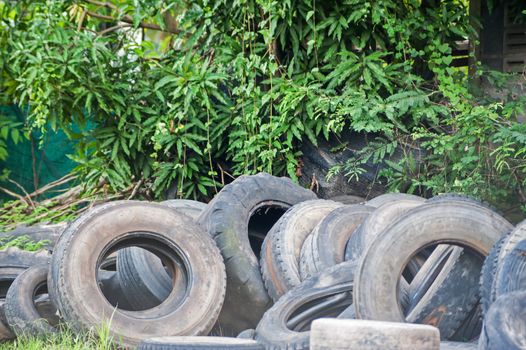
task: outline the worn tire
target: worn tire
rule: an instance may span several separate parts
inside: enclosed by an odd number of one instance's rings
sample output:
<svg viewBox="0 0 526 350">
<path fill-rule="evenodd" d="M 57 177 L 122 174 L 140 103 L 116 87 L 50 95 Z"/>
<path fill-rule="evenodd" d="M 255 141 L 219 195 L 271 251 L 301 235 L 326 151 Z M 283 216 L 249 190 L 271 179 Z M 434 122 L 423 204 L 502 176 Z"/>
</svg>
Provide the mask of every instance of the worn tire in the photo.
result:
<svg viewBox="0 0 526 350">
<path fill-rule="evenodd" d="M 43 265 L 36 265 L 29 268 L 20 274 L 15 280 L 9 289 L 4 306 L 6 318 L 10 327 L 17 336 L 31 336 L 42 337 L 56 332 L 56 330 L 39 312 L 34 302 L 34 297 L 38 291 L 47 292 L 47 278 L 49 266 L 47 263 Z"/>
<path fill-rule="evenodd" d="M 495 298 L 494 293 L 493 284 L 497 267 L 498 259 L 500 254 L 500 250 L 504 242 L 511 231 L 510 232 L 501 236 L 494 244 L 491 249 L 489 254 L 485 259 L 482 268 L 480 278 L 479 287 L 481 298 L 482 311 L 485 316 Z"/>
<path fill-rule="evenodd" d="M 95 208 L 81 216 L 68 227 L 58 241 L 52 259 L 48 282 L 50 295 L 65 321 L 78 331 L 89 330 L 111 320 L 110 335 L 121 342 L 124 346 L 135 347 L 144 339 L 159 336 L 190 335 L 206 335 L 211 329 L 221 308 L 224 297 L 226 279 L 224 267 L 220 254 L 212 239 L 190 218 L 160 204 L 134 201 L 120 201 L 106 204 Z M 186 279 L 186 293 L 172 292 L 162 304 L 154 308 L 141 311 L 128 311 L 114 308 L 101 292 L 96 277 L 97 270 L 104 257 L 114 251 L 130 245 L 138 246 L 163 254 L 168 262 L 179 268 Z"/>
<path fill-rule="evenodd" d="M 360 226 L 348 240 L 345 251 L 345 261 L 355 260 L 359 260 L 371 244 L 380 233 L 410 210 L 423 204 L 423 200 L 403 199 L 400 199 L 384 203 L 383 205 L 375 210 L 366 218 Z"/>
<path fill-rule="evenodd" d="M 152 253 L 140 248 L 133 247 L 123 249 L 118 252 L 117 267 L 118 279 L 126 293 L 124 294 L 131 309 L 136 310 L 155 307 L 168 297 L 172 290 L 182 286 L 172 284 L 173 279 L 168 273 L 159 258 Z M 206 204 L 197 201 L 180 199 L 162 201 L 161 204 L 188 216 L 196 220 L 202 211 L 206 208 Z"/>
<path fill-rule="evenodd" d="M 375 208 L 362 205 L 356 204 L 342 207 L 335 209 L 322 219 L 314 229 L 312 233 L 304 243 L 301 250 L 300 271 L 301 279 L 304 280 L 320 272 L 345 260 L 345 251 L 347 242 L 351 236 L 355 231 L 369 215 L 375 211 Z"/>
<path fill-rule="evenodd" d="M 516 244 L 514 248 L 505 256 L 500 267 L 498 277 L 495 281 L 495 290 L 496 298 L 511 292 L 518 291 L 526 291 L 526 239 Z"/>
<path fill-rule="evenodd" d="M 341 203 L 346 205 L 361 204 L 365 204 L 366 200 L 362 197 L 353 195 L 340 195 L 333 197 L 329 198 L 329 200 L 330 200 Z"/>
<path fill-rule="evenodd" d="M 378 208 L 383 205 L 387 203 L 396 202 L 402 200 L 410 200 L 424 202 L 425 200 L 424 198 L 415 195 L 403 193 L 387 193 L 376 197 L 369 200 L 364 204 L 371 207 Z"/>
<path fill-rule="evenodd" d="M 300 350 L 309 348 L 309 324 L 315 319 L 325 317 L 335 317 L 344 311 L 352 302 L 353 277 L 357 264 L 353 262 L 343 262 L 324 271 L 304 281 L 281 297 L 264 315 L 256 329 L 256 340 L 264 344 L 267 350 Z M 298 310 L 302 311 L 294 316 Z"/>
<path fill-rule="evenodd" d="M 524 220 L 515 227 L 503 240 L 498 248 L 498 256 L 492 266 L 494 270 L 493 271 L 494 276 L 492 286 L 490 303 L 496 300 L 497 296 L 496 281 L 498 281 L 506 278 L 506 276 L 502 276 L 503 271 L 502 269 L 504 260 L 509 253 L 517 246 L 519 242 L 526 239 L 526 220 Z"/>
<path fill-rule="evenodd" d="M 139 345 L 138 350 L 265 350 L 264 346 L 253 340 L 223 337 L 204 337 L 189 336 L 185 337 L 163 337 L 147 339 Z"/>
<path fill-rule="evenodd" d="M 272 302 L 266 291 L 262 278 L 258 260 L 251 247 L 248 237 L 248 224 L 251 216 L 261 209 L 271 206 L 286 209 L 298 203 L 317 198 L 313 192 L 300 187 L 287 178 L 278 178 L 265 173 L 260 173 L 253 176 L 241 176 L 220 191 L 201 214 L 198 221 L 214 239 L 224 258 L 227 272 L 227 289 L 225 301 L 218 322 L 225 335 L 234 335 L 247 328 L 254 328 L 262 315 Z"/>
<path fill-rule="evenodd" d="M 512 225 L 505 219 L 489 209 L 462 203 L 437 202 L 425 204 L 414 209 L 391 225 L 386 232 L 378 237 L 369 248 L 361 261 L 356 277 L 356 284 L 354 293 L 357 317 L 366 319 L 402 322 L 406 319 L 398 306 L 397 289 L 398 282 L 406 263 L 413 255 L 424 247 L 439 243 L 445 243 L 456 244 L 471 248 L 477 253 L 483 256 L 488 254 L 494 242 L 505 232 L 511 229 Z M 442 310 L 443 315 L 449 308 L 450 303 L 455 306 L 458 302 L 458 296 L 452 295 Z M 398 254 L 386 254 L 387 251 L 394 251 Z M 434 315 L 440 319 L 439 314 Z"/>
<path fill-rule="evenodd" d="M 341 203 L 325 200 L 313 200 L 301 203 L 288 210 L 278 221 L 271 230 L 265 239 L 263 244 L 260 265 L 265 286 L 271 298 L 276 301 L 289 290 L 301 282 L 300 269 L 300 257 L 302 246 L 305 240 L 312 232 L 318 223 L 331 212 L 336 209 L 343 206 Z"/>
<path fill-rule="evenodd" d="M 5 250 L 0 251 L 0 340 L 13 339 L 15 336 L 8 325 L 4 311 L 4 302 L 9 288 L 19 274 L 20 274 L 28 268 L 35 265 L 46 264 L 51 254 L 47 251 L 43 250 L 36 252 L 25 251 L 14 247 L 10 247 Z"/>
<path fill-rule="evenodd" d="M 325 319 L 321 319 L 313 321 L 310 337 L 310 350 L 325 350 L 342 349 L 351 350 L 355 349 L 368 350 L 388 349 L 407 350 L 434 350 L 438 349 L 440 342 L 439 330 L 431 326 L 377 321 L 357 320 Z"/>
<path fill-rule="evenodd" d="M 498 298 L 491 306 L 484 320 L 483 330 L 478 344 L 478 350 L 499 350 L 503 349 L 510 350 L 515 350 L 524 349 L 526 345 L 526 291 L 518 291 L 509 293 Z"/>
</svg>

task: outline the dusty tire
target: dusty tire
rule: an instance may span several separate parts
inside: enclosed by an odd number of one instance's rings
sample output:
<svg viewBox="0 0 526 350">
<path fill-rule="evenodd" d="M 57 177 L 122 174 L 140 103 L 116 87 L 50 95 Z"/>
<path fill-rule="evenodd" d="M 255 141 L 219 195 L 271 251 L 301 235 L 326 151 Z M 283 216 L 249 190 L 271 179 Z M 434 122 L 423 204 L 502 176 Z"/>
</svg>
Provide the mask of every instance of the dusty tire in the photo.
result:
<svg viewBox="0 0 526 350">
<path fill-rule="evenodd" d="M 260 264 L 263 279 L 268 293 L 273 300 L 276 301 L 289 290 L 301 282 L 300 269 L 300 258 L 301 250 L 305 240 L 312 232 L 318 223 L 331 212 L 337 208 L 344 206 L 339 203 L 327 200 L 313 200 L 301 203 L 288 210 L 278 221 L 273 227 L 265 239 L 263 244 Z"/>
<path fill-rule="evenodd" d="M 369 350 L 387 349 L 408 350 L 434 350 L 438 349 L 440 342 L 439 330 L 432 326 L 389 322 L 358 320 L 320 319 L 313 322 L 310 337 L 310 350 L 354 349 Z"/>
<path fill-rule="evenodd" d="M 415 195 L 403 193 L 387 193 L 376 197 L 369 200 L 364 204 L 371 207 L 378 208 L 384 204 L 389 203 L 396 202 L 402 200 L 410 200 L 423 202 L 426 200 L 423 198 Z"/>
<path fill-rule="evenodd" d="M 174 288 L 181 287 L 172 285 L 172 278 L 168 273 L 159 258 L 153 254 L 143 249 L 135 247 L 119 250 L 117 260 L 117 268 L 118 278 L 123 290 L 126 290 L 125 296 L 128 304 L 134 310 L 155 307 L 164 301 Z M 206 207 L 206 203 L 190 200 L 180 200 L 176 199 L 161 202 L 161 204 L 188 216 L 195 220 Z"/>
<path fill-rule="evenodd" d="M 275 207 L 286 209 L 298 203 L 317 198 L 313 192 L 300 187 L 287 178 L 278 178 L 265 173 L 260 173 L 253 176 L 242 176 L 223 188 L 208 205 L 206 210 L 202 212 L 198 221 L 215 240 L 225 261 L 227 276 L 227 289 L 225 301 L 218 322 L 225 335 L 234 335 L 245 329 L 255 327 L 261 316 L 272 303 L 267 293 L 262 279 L 258 260 L 251 247 L 248 235 L 248 226 L 250 218 L 259 210 L 268 207 Z"/>
<path fill-rule="evenodd" d="M 498 298 L 491 306 L 485 318 L 483 329 L 478 345 L 478 350 L 499 350 L 503 349 L 510 350 L 515 350 L 524 349 L 526 342 L 526 291 L 518 291 L 509 293 Z"/>
<path fill-rule="evenodd" d="M 205 336 L 197 337 L 163 337 L 147 339 L 139 345 L 138 350 L 265 350 L 265 347 L 253 340 L 223 337 L 203 337 Z"/>
<path fill-rule="evenodd" d="M 190 218 L 159 204 L 134 201 L 123 201 L 109 203 L 95 208 L 81 216 L 67 228 L 57 243 L 52 259 L 48 283 L 50 295 L 65 321 L 77 330 L 89 330 L 111 320 L 110 335 L 125 346 L 134 347 L 142 340 L 158 336 L 191 335 L 205 335 L 210 331 L 220 311 L 224 297 L 226 279 L 224 267 L 220 254 L 212 239 Z M 173 291 L 163 303 L 157 307 L 141 311 L 128 311 L 114 308 L 101 292 L 96 275 L 100 264 L 106 255 L 131 245 L 138 246 L 163 255 L 166 261 L 180 270 L 180 276 L 185 279 L 186 292 L 182 295 L 179 291 Z"/>
<path fill-rule="evenodd" d="M 17 336 L 30 336 L 43 337 L 50 334 L 55 333 L 56 329 L 40 314 L 34 302 L 34 297 L 39 290 L 41 293 L 47 292 L 47 277 L 49 267 L 47 263 L 43 265 L 36 265 L 31 267 L 20 274 L 15 280 L 9 289 L 4 306 L 6 318 L 10 327 Z"/>
<path fill-rule="evenodd" d="M 505 232 L 509 230 L 512 226 L 509 222 L 489 209 L 458 202 L 454 203 L 443 203 L 429 203 L 413 209 L 389 227 L 385 233 L 377 237 L 364 256 L 357 271 L 355 288 L 354 293 L 357 317 L 367 319 L 403 322 L 405 319 L 397 303 L 398 282 L 406 263 L 413 255 L 424 247 L 439 243 L 458 244 L 472 249 L 482 256 L 487 256 L 494 242 Z M 449 309 L 446 305 L 441 311 L 434 316 L 439 318 Z M 457 298 L 452 296 L 448 302 L 457 304 Z M 386 251 L 396 251 L 398 254 L 385 254 Z"/>
<path fill-rule="evenodd" d="M 440 350 L 476 350 L 477 348 L 477 343 L 459 342 L 449 341 L 445 341 L 440 343 Z"/>
<path fill-rule="evenodd" d="M 264 315 L 256 329 L 256 340 L 265 345 L 266 349 L 278 350 L 282 349 L 291 350 L 309 349 L 309 324 L 315 319 L 325 317 L 335 317 L 347 309 L 352 302 L 353 277 L 356 266 L 356 262 L 344 262 L 328 269 L 304 281 L 281 297 Z"/>
<path fill-rule="evenodd" d="M 255 329 L 248 329 L 241 332 L 237 335 L 237 338 L 242 339 L 252 339 L 252 341 L 255 337 Z"/>
<path fill-rule="evenodd" d="M 518 291 L 526 291 L 526 240 L 523 240 L 518 243 L 515 246 L 503 259 L 501 266 L 499 267 L 500 271 L 494 285 L 496 298 L 511 292 Z"/>
<path fill-rule="evenodd" d="M 341 203 L 346 205 L 361 204 L 365 204 L 366 200 L 362 197 L 353 195 L 340 195 L 333 197 L 329 198 L 329 200 L 330 200 Z"/>
<path fill-rule="evenodd" d="M 319 222 L 303 245 L 301 250 L 300 273 L 302 281 L 328 268 L 344 261 L 347 241 L 359 226 L 375 209 L 364 205 L 355 204 L 338 208 L 332 211 Z"/>
<path fill-rule="evenodd" d="M 451 340 L 461 325 L 470 315 L 470 311 L 477 306 L 479 299 L 478 285 L 480 272 L 482 265 L 482 260 L 479 256 L 459 247 L 453 247 L 452 251 L 433 282 L 421 296 L 418 301 L 406 316 L 406 322 L 432 325 L 440 329 L 440 335 L 443 340 Z"/>
<path fill-rule="evenodd" d="M 495 300 L 493 285 L 498 262 L 498 258 L 500 254 L 500 250 L 509 233 L 503 235 L 495 242 L 488 255 L 485 259 L 483 265 L 480 278 L 479 287 L 481 298 L 482 311 L 484 315 L 486 314 L 493 301 Z"/>
<path fill-rule="evenodd" d="M 47 263 L 50 256 L 49 252 L 44 250 L 37 252 L 24 251 L 17 248 L 12 247 L 5 250 L 0 251 L 0 340 L 11 339 L 15 337 L 9 326 L 5 317 L 4 306 L 5 298 L 9 288 L 19 274 L 20 274 L 28 268 L 32 266 Z"/>
<path fill-rule="evenodd" d="M 355 260 L 358 261 L 378 235 L 385 229 L 401 217 L 410 210 L 423 204 L 423 200 L 403 199 L 400 199 L 384 203 L 383 205 L 372 212 L 363 222 L 360 226 L 349 239 L 346 246 L 345 255 L 345 261 Z"/>
<path fill-rule="evenodd" d="M 506 258 L 510 253 L 521 241 L 526 239 L 526 220 L 524 220 L 515 227 L 503 240 L 497 250 L 498 256 L 496 260 L 492 266 L 494 270 L 493 271 L 494 277 L 493 281 L 492 286 L 490 303 L 496 300 L 497 296 L 497 291 L 496 289 L 497 281 L 501 281 L 506 279 L 506 276 L 502 276 L 503 270 L 503 263 Z"/>
</svg>

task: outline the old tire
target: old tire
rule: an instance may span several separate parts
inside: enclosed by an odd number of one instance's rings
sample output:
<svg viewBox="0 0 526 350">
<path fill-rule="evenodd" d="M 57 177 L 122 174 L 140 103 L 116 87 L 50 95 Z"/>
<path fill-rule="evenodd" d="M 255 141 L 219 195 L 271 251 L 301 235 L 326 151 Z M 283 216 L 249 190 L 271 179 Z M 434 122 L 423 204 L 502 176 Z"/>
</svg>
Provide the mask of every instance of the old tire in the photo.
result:
<svg viewBox="0 0 526 350">
<path fill-rule="evenodd" d="M 161 337 L 148 339 L 142 342 L 138 348 L 138 350 L 265 350 L 264 346 L 253 340 L 223 337 L 213 337 L 209 336 L 205 337 L 188 336 L 186 337 Z"/>
<path fill-rule="evenodd" d="M 15 280 L 9 289 L 4 306 L 6 318 L 10 327 L 17 336 L 30 336 L 43 337 L 50 334 L 55 333 L 56 329 L 39 313 L 34 301 L 34 297 L 38 292 L 43 293 L 47 293 L 47 277 L 49 267 L 47 263 L 43 265 L 36 265 L 29 268 L 20 274 Z"/>
<path fill-rule="evenodd" d="M 504 242 L 508 238 L 509 233 L 508 233 L 501 236 L 494 244 L 491 249 L 489 254 L 485 259 L 483 264 L 480 277 L 479 287 L 481 298 L 482 313 L 485 315 L 489 309 L 489 308 L 495 299 L 493 285 L 497 268 L 498 260 L 500 254 L 500 250 Z"/>
<path fill-rule="evenodd" d="M 168 273 L 159 258 L 153 254 L 143 249 L 136 247 L 131 247 L 118 251 L 117 268 L 118 278 L 123 289 L 126 290 L 125 296 L 130 307 L 135 310 L 149 308 L 157 306 L 165 300 L 174 288 L 181 287 L 172 285 L 172 278 Z M 196 220 L 202 211 L 206 208 L 206 204 L 197 201 L 180 199 L 162 201 L 161 204 L 188 216 Z"/>
<path fill-rule="evenodd" d="M 359 226 L 375 209 L 364 205 L 355 204 L 342 207 L 335 209 L 322 219 L 302 246 L 301 254 L 300 269 L 301 279 L 304 280 L 328 268 L 344 261 L 347 241 Z"/>
<path fill-rule="evenodd" d="M 300 350 L 309 348 L 309 333 L 310 323 L 315 319 L 325 317 L 335 317 L 344 311 L 352 302 L 353 277 L 356 266 L 356 262 L 343 262 L 324 271 L 304 281 L 281 297 L 264 315 L 256 329 L 256 339 L 265 345 L 266 349 L 281 350 Z"/>
<path fill-rule="evenodd" d="M 134 347 L 142 340 L 158 336 L 191 335 L 204 335 L 209 332 L 217 318 L 224 298 L 226 278 L 224 267 L 220 254 L 212 239 L 190 218 L 160 204 L 134 201 L 121 201 L 106 204 L 95 208 L 75 220 L 64 232 L 57 243 L 52 259 L 48 283 L 50 295 L 65 321 L 77 330 L 88 330 L 111 320 L 110 335 L 125 346 Z M 140 311 L 128 311 L 114 308 L 101 292 L 96 276 L 101 261 L 113 251 L 130 246 L 139 246 L 164 257 L 166 262 L 179 269 L 181 278 L 185 278 L 186 290 L 184 294 L 174 290 L 160 306 Z"/>
<path fill-rule="evenodd" d="M 526 291 L 519 291 L 509 293 L 498 298 L 491 306 L 485 318 L 482 332 L 478 345 L 478 350 L 499 350 L 503 349 L 510 350 L 515 350 L 524 349 L 526 344 Z"/>
<path fill-rule="evenodd" d="M 426 200 L 421 197 L 415 195 L 403 193 L 386 193 L 371 199 L 366 202 L 365 204 L 371 207 L 378 208 L 387 203 L 396 202 L 402 200 L 409 200 L 423 202 Z"/>
<path fill-rule="evenodd" d="M 357 271 L 355 288 L 354 293 L 357 317 L 367 319 L 403 322 L 405 318 L 398 304 L 398 282 L 407 261 L 418 251 L 428 246 L 439 243 L 457 244 L 471 249 L 482 256 L 487 256 L 494 242 L 505 232 L 511 229 L 512 225 L 506 220 L 489 209 L 458 202 L 454 203 L 441 202 L 425 204 L 414 209 L 388 227 L 388 232 L 377 237 L 364 256 Z M 448 303 L 458 304 L 458 299 L 456 295 L 452 295 Z M 398 254 L 384 254 L 388 251 L 394 251 Z M 447 312 L 449 306 L 445 305 L 442 311 Z"/>
<path fill-rule="evenodd" d="M 352 350 L 356 349 L 367 350 L 392 349 L 403 350 L 434 350 L 438 349 L 440 342 L 439 331 L 435 327 L 424 325 L 362 320 L 321 319 L 313 321 L 310 337 L 310 350 L 324 350 L 341 349 Z"/>
<path fill-rule="evenodd" d="M 227 276 L 227 290 L 224 305 L 218 321 L 219 325 L 226 335 L 234 335 L 247 328 L 254 328 L 264 312 L 271 305 L 272 301 L 267 293 L 262 279 L 258 260 L 251 247 L 248 235 L 248 226 L 251 216 L 267 207 L 286 209 L 298 203 L 317 198 L 313 192 L 300 187 L 287 178 L 278 178 L 265 173 L 260 173 L 253 176 L 242 176 L 223 188 L 208 205 L 206 210 L 202 212 L 198 221 L 215 240 L 225 261 Z"/>
<path fill-rule="evenodd" d="M 9 326 L 5 317 L 4 306 L 5 298 L 9 288 L 19 274 L 20 274 L 28 268 L 35 265 L 46 264 L 51 254 L 47 251 L 43 250 L 36 252 L 25 251 L 14 247 L 10 247 L 5 250 L 0 251 L 0 340 L 11 339 L 15 337 Z"/>
<path fill-rule="evenodd" d="M 511 292 L 518 291 L 526 291 L 526 239 L 516 244 L 516 245 L 504 258 L 501 265 L 497 280 L 495 280 L 495 292 L 496 298 Z"/>
<path fill-rule="evenodd" d="M 304 242 L 319 222 L 331 212 L 336 209 L 343 206 L 342 204 L 327 200 L 313 200 L 303 202 L 291 208 L 281 217 L 268 234 L 263 244 L 260 265 L 265 286 L 272 299 L 276 301 L 289 290 L 301 282 L 300 269 L 300 261 L 301 249 Z"/>
</svg>

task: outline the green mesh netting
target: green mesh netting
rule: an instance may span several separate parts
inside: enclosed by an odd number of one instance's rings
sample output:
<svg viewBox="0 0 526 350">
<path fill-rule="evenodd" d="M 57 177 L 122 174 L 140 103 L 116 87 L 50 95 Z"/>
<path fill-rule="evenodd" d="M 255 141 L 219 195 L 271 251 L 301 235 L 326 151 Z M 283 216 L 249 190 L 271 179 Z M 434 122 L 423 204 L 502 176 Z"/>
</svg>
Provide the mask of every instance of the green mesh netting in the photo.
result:
<svg viewBox="0 0 526 350">
<path fill-rule="evenodd" d="M 3 169 L 8 169 L 10 172 L 9 178 L 21 185 L 26 191 L 30 193 L 46 184 L 58 179 L 66 175 L 71 171 L 75 164 L 65 155 L 74 153 L 72 143 L 62 131 L 55 132 L 48 130 L 43 137 L 43 142 L 40 142 L 42 135 L 38 132 L 33 132 L 31 139 L 34 141 L 25 140 L 15 145 L 12 141 L 8 142 L 8 158 L 4 161 L 0 161 L 0 175 Z M 0 106 L 0 115 L 7 116 L 18 120 L 24 122 L 26 117 L 25 113 L 16 106 Z M 0 183 L 0 186 L 4 187 L 17 193 L 22 194 L 20 189 L 15 185 L 5 181 Z M 11 199 L 13 199 L 0 191 L 0 202 Z"/>
</svg>

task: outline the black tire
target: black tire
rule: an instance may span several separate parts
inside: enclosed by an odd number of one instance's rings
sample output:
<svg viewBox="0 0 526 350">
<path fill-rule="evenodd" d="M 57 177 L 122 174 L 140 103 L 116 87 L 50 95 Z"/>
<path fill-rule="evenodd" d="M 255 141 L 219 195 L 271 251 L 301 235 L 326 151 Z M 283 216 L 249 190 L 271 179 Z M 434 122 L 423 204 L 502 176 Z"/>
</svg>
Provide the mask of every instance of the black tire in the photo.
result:
<svg viewBox="0 0 526 350">
<path fill-rule="evenodd" d="M 503 349 L 510 350 L 515 350 L 524 349 L 526 342 L 526 307 L 526 291 L 519 291 L 509 293 L 498 298 L 491 306 L 484 320 L 483 330 L 478 345 L 478 349 L 483 350 L 499 350 Z"/>
<path fill-rule="evenodd" d="M 526 240 L 522 240 L 504 257 L 497 280 L 495 280 L 495 288 L 496 298 L 511 292 L 518 291 L 526 291 Z"/>
<path fill-rule="evenodd" d="M 398 304 L 398 282 L 406 263 L 415 253 L 428 246 L 440 243 L 447 243 L 460 245 L 471 249 L 482 256 L 487 256 L 494 242 L 505 232 L 509 231 L 512 226 L 509 222 L 489 209 L 460 202 L 438 202 L 425 204 L 412 210 L 394 223 L 381 235 L 377 237 L 364 256 L 357 271 L 355 288 L 354 293 L 357 317 L 367 319 L 403 322 L 405 318 Z M 439 326 L 451 305 L 457 305 L 464 295 L 457 290 L 447 301 L 447 305 L 437 311 L 435 315 Z M 386 254 L 387 251 L 394 251 L 398 254 Z"/>
<path fill-rule="evenodd" d="M 344 311 L 352 302 L 353 277 L 357 264 L 353 262 L 343 262 L 324 271 L 304 281 L 281 297 L 264 315 L 256 329 L 256 340 L 265 345 L 266 349 L 279 350 L 300 350 L 309 348 L 309 334 L 310 324 L 313 320 L 324 317 L 335 317 Z"/>
<path fill-rule="evenodd" d="M 187 337 L 163 337 L 147 339 L 139 345 L 138 350 L 265 350 L 264 346 L 253 340 L 223 337 L 202 337 L 191 336 Z"/>
<path fill-rule="evenodd" d="M 506 237 L 502 242 L 498 250 L 498 256 L 496 261 L 493 265 L 494 270 L 493 273 L 494 274 L 491 293 L 491 302 L 495 301 L 497 297 L 496 285 L 496 281 L 507 278 L 505 276 L 501 276 L 502 272 L 503 263 L 507 255 L 516 247 L 519 242 L 526 239 L 526 220 L 524 220 L 515 227 Z"/>
<path fill-rule="evenodd" d="M 342 207 L 335 209 L 322 219 L 302 246 L 300 265 L 300 274 L 302 280 L 309 278 L 327 268 L 342 262 L 345 260 L 345 251 L 347 242 L 354 232 L 359 226 L 376 208 L 356 204 Z"/>
<path fill-rule="evenodd" d="M 9 288 L 19 274 L 20 274 L 28 268 L 32 266 L 47 263 L 50 257 L 50 252 L 43 250 L 36 252 L 25 251 L 14 247 L 10 247 L 5 250 L 0 251 L 0 340 L 11 339 L 15 337 L 8 324 L 4 311 L 4 302 Z"/>
<path fill-rule="evenodd" d="M 68 227 L 58 241 L 52 259 L 48 282 L 50 295 L 65 321 L 77 331 L 89 330 L 106 322 L 111 323 L 110 335 L 125 346 L 135 347 L 144 339 L 159 336 L 190 335 L 207 335 L 217 318 L 224 298 L 226 279 L 224 267 L 220 254 L 212 239 L 189 217 L 159 204 L 133 201 L 121 201 L 106 204 L 95 208 L 81 216 Z M 164 302 L 157 307 L 141 311 L 128 311 L 114 308 L 99 289 L 96 273 L 103 259 L 114 251 L 131 245 L 139 246 L 164 256 L 166 262 L 178 269 L 186 284 L 186 292 L 182 295 L 177 291 L 172 292 Z"/>
<path fill-rule="evenodd" d="M 208 205 L 206 210 L 201 214 L 198 221 L 214 239 L 224 258 L 227 272 L 227 291 L 223 309 L 219 318 L 219 326 L 223 331 L 223 335 L 234 335 L 247 328 L 254 328 L 262 315 L 272 302 L 266 291 L 261 275 L 258 259 L 254 253 L 249 240 L 248 227 L 250 218 L 260 210 L 271 207 L 286 209 L 298 203 L 317 198 L 313 192 L 300 187 L 287 178 L 278 178 L 265 173 L 260 173 L 253 176 L 242 176 L 223 188 Z"/>
<path fill-rule="evenodd" d="M 300 269 L 300 259 L 301 249 L 305 240 L 312 232 L 318 223 L 331 212 L 336 209 L 343 206 L 341 203 L 325 200 L 313 200 L 311 201 L 306 201 L 294 206 L 285 213 L 273 227 L 265 239 L 263 245 L 260 264 L 263 279 L 268 293 L 273 300 L 276 301 L 289 290 L 301 282 Z"/>
<path fill-rule="evenodd" d="M 0 241 L 7 241 L 21 237 L 26 236 L 30 241 L 35 242 L 40 242 L 44 243 L 43 248 L 52 248 L 60 236 L 67 225 L 67 223 L 61 223 L 57 224 L 26 226 L 20 226 L 15 228 L 14 230 L 0 233 Z"/>
<path fill-rule="evenodd" d="M 431 285 L 419 296 L 418 301 L 409 312 L 406 317 L 406 322 L 432 325 L 440 329 L 440 335 L 443 340 L 451 340 L 462 324 L 470 315 L 470 311 L 477 306 L 479 299 L 478 285 L 480 272 L 482 265 L 482 258 L 460 247 L 453 247 L 452 251 Z M 476 323 L 472 327 L 477 328 Z"/>
<path fill-rule="evenodd" d="M 365 204 L 371 207 L 378 208 L 383 205 L 387 203 L 396 202 L 402 200 L 410 200 L 423 202 L 426 200 L 423 198 L 415 195 L 403 193 L 386 193 L 371 199 L 366 202 Z"/>
<path fill-rule="evenodd" d="M 255 337 L 255 329 L 248 329 L 241 332 L 237 335 L 237 338 L 244 339 L 254 339 Z"/>
<path fill-rule="evenodd" d="M 345 251 L 345 261 L 355 260 L 358 261 L 378 235 L 385 229 L 401 217 L 410 210 L 423 204 L 423 200 L 404 199 L 400 198 L 396 200 L 384 203 L 366 218 L 360 226 L 348 240 Z M 388 194 L 394 197 L 399 197 L 393 195 L 403 195 L 401 194 Z"/>
<path fill-rule="evenodd" d="M 488 312 L 489 308 L 495 299 L 493 285 L 494 280 L 501 248 L 504 242 L 507 238 L 511 231 L 510 232 L 501 236 L 494 244 L 487 257 L 485 258 L 481 272 L 479 287 L 481 297 L 481 301 L 482 311 L 484 315 Z"/>
<path fill-rule="evenodd" d="M 138 310 L 155 307 L 164 301 L 174 288 L 183 288 L 172 284 L 173 279 L 168 273 L 163 265 L 161 260 L 154 254 L 143 249 L 135 247 L 119 250 L 117 260 L 117 267 L 118 279 L 126 293 L 124 294 L 127 300 L 127 304 L 133 310 Z M 202 211 L 206 208 L 206 204 L 197 201 L 180 199 L 162 201 L 161 204 L 188 216 L 196 220 Z"/>
<path fill-rule="evenodd" d="M 47 277 L 49 267 L 47 263 L 43 265 L 36 265 L 29 268 L 20 274 L 15 280 L 9 289 L 4 306 L 6 318 L 10 327 L 17 336 L 26 336 L 43 337 L 56 332 L 56 329 L 40 314 L 35 304 L 34 299 L 35 295 L 40 294 L 47 294 Z"/>
</svg>

